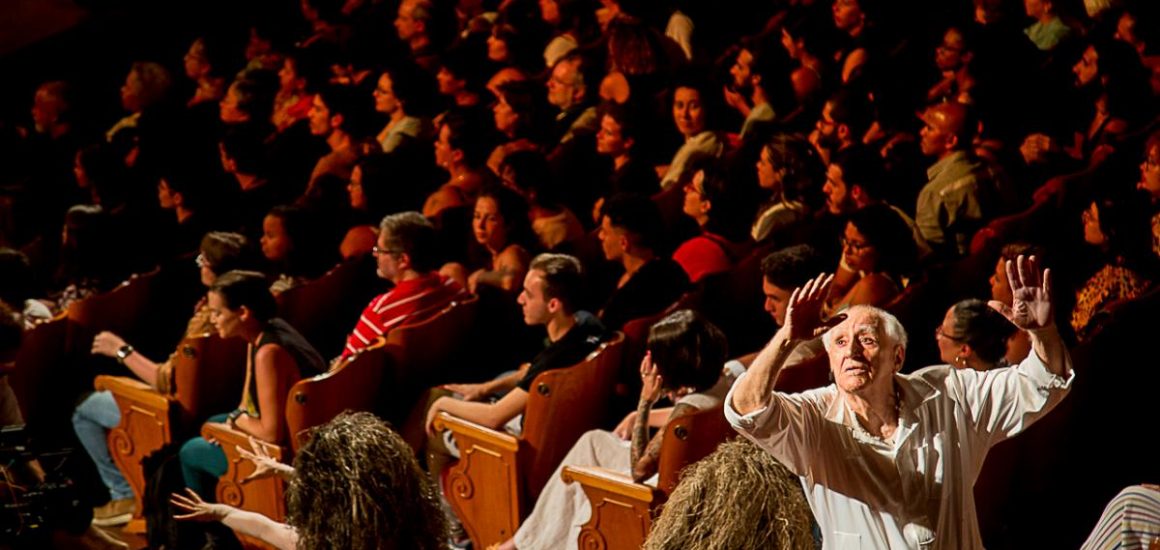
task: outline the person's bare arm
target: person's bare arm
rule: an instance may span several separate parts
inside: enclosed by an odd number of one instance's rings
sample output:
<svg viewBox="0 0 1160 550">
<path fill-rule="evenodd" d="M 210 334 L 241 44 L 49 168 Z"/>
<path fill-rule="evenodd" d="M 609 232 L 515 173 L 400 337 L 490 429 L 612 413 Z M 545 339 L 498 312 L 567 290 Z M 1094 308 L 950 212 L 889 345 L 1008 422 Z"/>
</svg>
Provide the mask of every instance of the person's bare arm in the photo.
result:
<svg viewBox="0 0 1160 550">
<path fill-rule="evenodd" d="M 235 427 L 248 434 L 268 442 L 277 442 L 285 428 L 285 416 L 283 412 L 285 404 L 285 397 L 290 390 L 287 377 L 279 376 L 279 372 L 284 372 L 288 369 L 297 369 L 293 359 L 281 346 L 271 344 L 260 347 L 255 357 L 254 374 L 256 381 L 258 406 L 262 414 L 257 418 L 246 415 L 239 416 L 235 422 Z"/>
<path fill-rule="evenodd" d="M 158 364 L 146 357 L 138 351 L 134 351 L 125 358 L 123 362 L 136 376 L 153 387 L 157 387 L 157 376 L 160 368 Z M 91 354 L 102 355 L 116 359 L 117 351 L 127 344 L 120 336 L 108 331 L 102 331 L 95 336 L 91 348 Z"/>
<path fill-rule="evenodd" d="M 1006 317 L 1017 327 L 1027 331 L 1030 337 L 1032 349 L 1050 372 L 1056 376 L 1067 377 L 1069 373 L 1069 361 L 1066 343 L 1061 338 L 1055 325 L 1051 300 L 1051 269 L 1041 269 L 1037 258 L 1033 256 L 1026 258 L 1021 255 L 1014 261 L 1006 261 L 1006 270 L 1013 297 L 1013 304 L 1009 306 L 997 301 L 990 301 L 990 305 Z"/>
<path fill-rule="evenodd" d="M 174 515 L 174 519 L 204 522 L 219 521 L 228 527 L 242 534 L 257 538 L 281 550 L 296 550 L 298 543 L 298 534 L 293 527 L 273 520 L 261 514 L 245 511 L 223 504 L 205 503 L 192 489 L 186 489 L 186 494 L 174 493 L 171 497 L 170 504 L 180 513 Z"/>
<path fill-rule="evenodd" d="M 493 404 L 463 401 L 445 396 L 435 400 L 429 409 L 426 424 L 428 436 L 434 436 L 434 420 L 439 412 L 446 412 L 452 415 L 492 429 L 497 429 L 516 416 L 524 411 L 528 398 L 528 393 L 520 388 L 514 388 L 499 401 Z"/>
<path fill-rule="evenodd" d="M 820 324 L 820 309 L 834 275 L 820 275 L 792 292 L 786 315 L 786 323 L 775 335 L 768 345 L 760 352 L 749 368 L 746 375 L 740 378 L 733 390 L 732 407 L 738 414 L 747 415 L 766 407 L 772 394 L 778 373 L 795 345 L 799 342 L 812 336 L 813 330 Z"/>
<path fill-rule="evenodd" d="M 649 440 L 647 435 L 648 431 L 647 422 L 638 421 L 633 431 L 633 439 L 631 449 L 631 459 L 632 477 L 635 483 L 641 483 L 657 473 L 665 429 L 663 427 Z M 696 408 L 687 404 L 681 403 L 670 409 L 672 411 L 666 423 L 696 412 Z M 642 418 L 638 413 L 638 418 Z"/>
</svg>

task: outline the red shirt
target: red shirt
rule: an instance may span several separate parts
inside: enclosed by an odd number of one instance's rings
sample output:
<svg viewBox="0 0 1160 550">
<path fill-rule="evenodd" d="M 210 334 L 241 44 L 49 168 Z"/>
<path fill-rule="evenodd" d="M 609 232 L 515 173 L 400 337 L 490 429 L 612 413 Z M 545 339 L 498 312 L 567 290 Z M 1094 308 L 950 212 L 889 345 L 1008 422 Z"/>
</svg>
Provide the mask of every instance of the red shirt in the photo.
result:
<svg viewBox="0 0 1160 550">
<path fill-rule="evenodd" d="M 385 334 L 395 327 L 410 322 L 421 321 L 441 311 L 455 299 L 464 297 L 465 293 L 458 283 L 434 271 L 418 278 L 401 282 L 391 290 L 373 299 L 364 310 L 357 324 L 348 339 L 341 358 L 345 359 L 370 345 L 376 338 Z"/>
</svg>

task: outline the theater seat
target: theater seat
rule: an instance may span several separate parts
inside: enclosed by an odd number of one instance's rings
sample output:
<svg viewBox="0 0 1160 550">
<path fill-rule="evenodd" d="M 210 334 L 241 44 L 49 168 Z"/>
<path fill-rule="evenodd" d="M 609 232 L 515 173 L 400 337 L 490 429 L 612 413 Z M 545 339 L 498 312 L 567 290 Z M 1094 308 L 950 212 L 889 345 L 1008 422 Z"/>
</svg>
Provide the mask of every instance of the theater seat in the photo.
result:
<svg viewBox="0 0 1160 550">
<path fill-rule="evenodd" d="M 634 482 L 630 476 L 604 468 L 564 466 L 561 475 L 566 483 L 580 483 L 589 500 L 592 510 L 591 520 L 582 527 L 578 543 L 580 548 L 595 548 L 611 550 L 637 550 L 642 546 L 649 532 L 652 518 L 677 484 L 684 468 L 713 452 L 721 442 L 736 435 L 726 420 L 721 405 L 670 421 L 665 427 L 658 467 L 658 482 L 656 487 Z"/>
<path fill-rule="evenodd" d="M 108 434 L 108 445 L 113 459 L 131 487 L 137 505 L 135 515 L 126 530 L 136 533 L 144 532 L 142 497 L 146 488 L 142 460 L 168 444 L 183 441 L 194 435 L 198 426 L 208 417 L 236 406 L 236 395 L 218 389 L 240 387 L 244 382 L 245 342 L 239 339 L 222 339 L 215 334 L 206 337 L 187 338 L 179 344 L 174 366 L 175 395 L 165 396 L 137 378 L 101 375 L 93 383 L 96 390 L 107 390 L 111 392 L 121 412 L 121 422 Z"/>
<path fill-rule="evenodd" d="M 470 536 L 475 548 L 482 548 L 511 538 L 549 477 L 578 438 L 586 431 L 600 427 L 616 373 L 622 359 L 623 335 L 618 333 L 611 340 L 603 344 L 583 362 L 572 367 L 543 372 L 533 382 L 525 411 L 523 434 L 518 436 L 495 430 L 443 413 L 435 419 L 436 430 L 451 430 L 462 456 L 448 471 L 445 494 Z"/>
</svg>

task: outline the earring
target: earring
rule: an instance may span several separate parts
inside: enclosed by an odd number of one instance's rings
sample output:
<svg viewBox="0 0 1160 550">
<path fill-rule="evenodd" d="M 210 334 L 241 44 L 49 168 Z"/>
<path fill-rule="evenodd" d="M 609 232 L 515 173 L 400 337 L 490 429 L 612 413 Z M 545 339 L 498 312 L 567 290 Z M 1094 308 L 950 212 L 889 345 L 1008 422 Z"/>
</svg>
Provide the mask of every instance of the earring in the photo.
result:
<svg viewBox="0 0 1160 550">
<path fill-rule="evenodd" d="M 966 358 L 963 356 L 955 356 L 954 361 L 955 365 L 961 368 L 966 366 Z"/>
</svg>

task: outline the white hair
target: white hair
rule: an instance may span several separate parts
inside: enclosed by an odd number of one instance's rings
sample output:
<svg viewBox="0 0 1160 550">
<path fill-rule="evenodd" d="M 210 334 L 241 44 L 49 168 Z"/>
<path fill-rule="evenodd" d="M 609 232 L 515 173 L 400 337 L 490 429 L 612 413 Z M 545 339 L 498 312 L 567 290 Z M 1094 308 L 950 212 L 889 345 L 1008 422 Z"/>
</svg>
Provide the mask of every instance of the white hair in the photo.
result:
<svg viewBox="0 0 1160 550">
<path fill-rule="evenodd" d="M 905 349 L 907 347 L 908 337 L 904 327 L 901 323 L 895 316 L 888 312 L 879 308 L 867 305 L 855 305 L 848 308 L 845 312 L 851 318 L 856 312 L 868 312 L 872 315 L 882 320 L 884 332 L 888 338 Z M 827 353 L 831 352 L 832 342 L 832 333 L 836 326 L 825 332 L 822 336 L 823 344 Z"/>
</svg>

